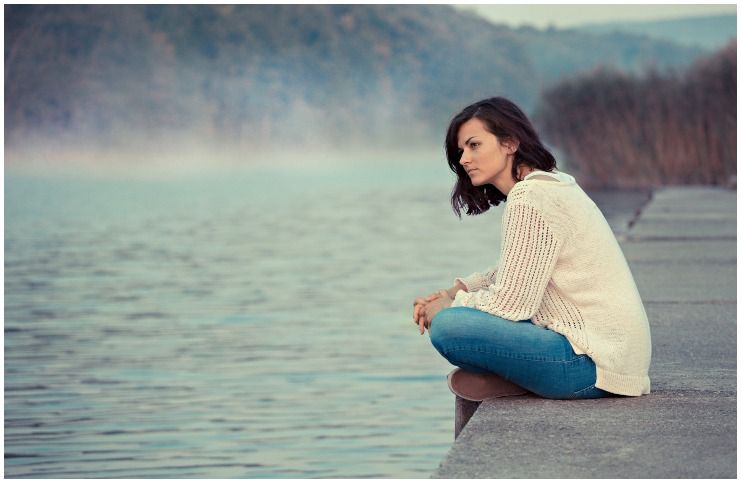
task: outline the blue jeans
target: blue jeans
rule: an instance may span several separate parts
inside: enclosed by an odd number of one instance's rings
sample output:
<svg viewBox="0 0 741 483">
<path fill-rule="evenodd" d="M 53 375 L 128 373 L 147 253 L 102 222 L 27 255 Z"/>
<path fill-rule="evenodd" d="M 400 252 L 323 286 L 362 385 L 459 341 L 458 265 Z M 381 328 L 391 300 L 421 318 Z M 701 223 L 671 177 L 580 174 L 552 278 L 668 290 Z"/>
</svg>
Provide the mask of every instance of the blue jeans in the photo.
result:
<svg viewBox="0 0 741 483">
<path fill-rule="evenodd" d="M 431 341 L 436 350 L 452 364 L 468 371 L 481 373 L 488 372 L 495 373 L 539 396 L 552 399 L 582 399 L 606 397 L 616 395 L 595 387 L 596 369 L 594 362 L 586 354 L 576 355 L 568 341 L 564 336 L 553 331 L 533 324 L 531 320 L 511 321 L 470 307 L 451 307 L 440 311 L 432 320 L 429 331 Z"/>
</svg>

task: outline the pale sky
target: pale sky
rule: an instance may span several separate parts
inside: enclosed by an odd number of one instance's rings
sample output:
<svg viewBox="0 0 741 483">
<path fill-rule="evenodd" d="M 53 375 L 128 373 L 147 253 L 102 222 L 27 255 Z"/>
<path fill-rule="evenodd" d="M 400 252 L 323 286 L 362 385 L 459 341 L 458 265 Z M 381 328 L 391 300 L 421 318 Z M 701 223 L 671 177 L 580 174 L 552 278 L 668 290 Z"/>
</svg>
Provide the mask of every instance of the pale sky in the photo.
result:
<svg viewBox="0 0 741 483">
<path fill-rule="evenodd" d="M 667 19 L 691 16 L 707 16 L 725 14 L 736 14 L 737 4 L 710 4 L 704 5 L 692 4 L 455 4 L 454 7 L 462 9 L 471 9 L 494 23 L 504 23 L 516 28 L 526 23 L 538 28 L 546 28 L 551 23 L 554 27 L 565 28 L 581 24 L 620 21 L 633 21 Z"/>
</svg>

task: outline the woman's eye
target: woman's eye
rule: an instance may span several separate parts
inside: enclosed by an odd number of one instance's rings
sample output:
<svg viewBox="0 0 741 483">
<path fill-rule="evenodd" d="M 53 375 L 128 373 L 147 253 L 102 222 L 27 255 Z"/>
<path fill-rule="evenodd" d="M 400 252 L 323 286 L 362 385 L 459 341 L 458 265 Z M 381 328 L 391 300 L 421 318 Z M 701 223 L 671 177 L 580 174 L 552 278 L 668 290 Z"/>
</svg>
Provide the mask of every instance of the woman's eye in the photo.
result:
<svg viewBox="0 0 741 483">
<path fill-rule="evenodd" d="M 476 142 L 472 142 L 471 144 L 470 142 L 470 146 L 473 148 L 479 145 L 480 144 Z"/>
</svg>

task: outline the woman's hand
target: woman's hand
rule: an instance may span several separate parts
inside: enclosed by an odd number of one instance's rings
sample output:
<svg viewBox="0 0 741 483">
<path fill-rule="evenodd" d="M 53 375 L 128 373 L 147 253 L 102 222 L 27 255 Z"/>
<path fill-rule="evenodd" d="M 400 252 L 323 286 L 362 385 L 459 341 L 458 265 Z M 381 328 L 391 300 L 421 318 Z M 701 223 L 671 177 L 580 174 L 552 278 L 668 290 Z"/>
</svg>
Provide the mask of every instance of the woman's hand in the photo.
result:
<svg viewBox="0 0 741 483">
<path fill-rule="evenodd" d="M 413 318 L 415 325 L 420 325 L 420 319 L 425 317 L 424 314 L 424 307 L 431 301 L 437 299 L 440 295 L 439 291 L 424 297 L 417 298 L 414 302 Z"/>
<path fill-rule="evenodd" d="M 431 321 L 431 317 L 427 317 L 424 310 L 428 303 L 442 296 L 442 292 L 446 292 L 448 296 L 453 301 L 457 293 L 460 290 L 466 291 L 467 290 L 464 284 L 457 282 L 454 286 L 446 290 L 440 290 L 423 298 L 421 297 L 416 299 L 413 304 L 414 309 L 413 314 L 413 318 L 415 325 L 429 327 L 429 321 Z"/>
<path fill-rule="evenodd" d="M 437 293 L 437 297 L 429 301 L 423 306 L 419 310 L 420 315 L 418 324 L 420 329 L 420 335 L 424 334 L 425 327 L 429 330 L 433 318 L 439 311 L 451 306 L 453 300 L 447 290 L 441 290 Z"/>
<path fill-rule="evenodd" d="M 421 297 L 416 299 L 414 303 L 414 310 L 413 317 L 415 325 L 425 326 L 423 325 L 429 326 L 429 320 L 426 316 L 424 310 L 425 306 L 432 301 L 440 297 L 445 290 L 442 289 L 423 298 Z M 450 293 L 449 291 L 453 289 L 448 289 L 448 293 Z"/>
<path fill-rule="evenodd" d="M 453 300 L 447 291 L 441 290 L 439 293 L 440 297 L 430 302 L 425 306 L 424 311 L 426 322 L 425 326 L 428 330 L 432 320 L 438 312 L 446 308 L 449 308 L 452 304 Z M 422 334 L 424 331 L 422 328 Z"/>
</svg>

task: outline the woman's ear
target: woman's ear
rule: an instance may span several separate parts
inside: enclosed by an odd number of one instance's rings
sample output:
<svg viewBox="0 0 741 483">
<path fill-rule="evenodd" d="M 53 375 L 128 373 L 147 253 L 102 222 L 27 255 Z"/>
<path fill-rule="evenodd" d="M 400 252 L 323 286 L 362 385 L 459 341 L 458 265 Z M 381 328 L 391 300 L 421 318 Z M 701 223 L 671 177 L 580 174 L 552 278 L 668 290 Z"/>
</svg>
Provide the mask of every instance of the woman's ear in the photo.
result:
<svg viewBox="0 0 741 483">
<path fill-rule="evenodd" d="M 519 141 L 515 139 L 509 141 L 504 143 L 505 147 L 509 150 L 509 154 L 514 154 L 517 150 L 519 146 Z"/>
</svg>

